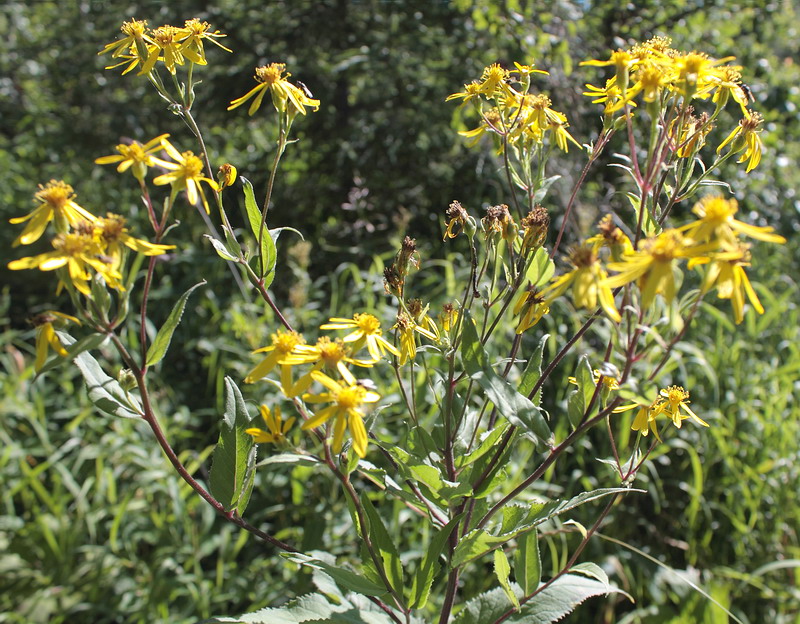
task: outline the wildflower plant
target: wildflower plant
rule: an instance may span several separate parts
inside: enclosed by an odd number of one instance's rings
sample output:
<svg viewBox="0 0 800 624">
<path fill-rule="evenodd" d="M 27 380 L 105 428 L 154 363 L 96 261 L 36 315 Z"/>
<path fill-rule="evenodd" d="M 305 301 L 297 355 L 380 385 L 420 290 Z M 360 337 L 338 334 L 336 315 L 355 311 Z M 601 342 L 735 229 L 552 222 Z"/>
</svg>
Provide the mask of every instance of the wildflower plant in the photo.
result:
<svg viewBox="0 0 800 624">
<path fill-rule="evenodd" d="M 138 184 L 152 230 L 148 240 L 128 231 L 124 215 L 99 216 L 76 203 L 74 190 L 64 181 L 52 181 L 35 192 L 36 209 L 11 223 L 26 224 L 14 247 L 35 245 L 50 227 L 52 249 L 10 261 L 9 268 L 52 271 L 72 304 L 69 312 L 52 311 L 36 319 L 36 371 L 43 373 L 66 360 L 74 361 L 84 376 L 91 400 L 106 414 L 143 420 L 179 475 L 214 509 L 298 566 L 312 569 L 319 591 L 296 604 L 251 614 L 249 621 L 326 619 L 345 612 L 349 622 L 540 623 L 557 621 L 589 597 L 621 592 L 596 563 L 578 561 L 588 543 L 619 500 L 642 491 L 634 487 L 637 475 L 658 444 L 688 421 L 703 427 L 714 426 L 697 415 L 711 406 L 690 405 L 690 394 L 670 372 L 673 353 L 710 292 L 731 301 L 736 324 L 750 310 L 764 312 L 745 270 L 751 263 L 750 238 L 767 245 L 785 242 L 770 228 L 736 220 L 737 202 L 705 187 L 722 187 L 712 176 L 732 157 L 752 170 L 762 157 L 759 114 L 750 110 L 739 67 L 701 53 L 673 50 L 668 39 L 656 38 L 584 64 L 613 71 L 584 92 L 601 106 L 602 123 L 594 140 L 580 144 L 553 96 L 541 90 L 547 74 L 532 65 L 488 66 L 478 78 L 447 98 L 472 112 L 477 127 L 460 133 L 472 143 L 491 139 L 500 163 L 509 202 L 479 211 L 480 198 L 459 198 L 444 209 L 443 240 L 468 255 L 468 273 L 454 301 L 427 301 L 413 282 L 425 254 L 409 236 L 383 274 L 386 293 L 396 310 L 392 320 L 368 309 L 322 322 L 318 331 L 294 328 L 269 291 L 278 268 L 275 244 L 283 228 L 269 228 L 269 207 L 283 152 L 292 144 L 292 124 L 323 105 L 278 62 L 255 68 L 256 87 L 229 103 L 233 116 L 247 103 L 249 115 L 263 114 L 275 130 L 276 150 L 260 206 L 251 182 L 240 176 L 249 233 L 233 230 L 223 200 L 236 190 L 237 167 L 227 162 L 216 168 L 194 114 L 196 71 L 217 58 L 206 56 L 206 43 L 230 54 L 210 25 L 192 18 L 183 25 L 149 29 L 145 21 L 125 21 L 121 37 L 102 48 L 114 67 L 146 79 L 197 139 L 191 151 L 174 145 L 167 134 L 116 147 L 117 154 L 96 159 Z M 173 233 L 176 213 L 186 219 L 184 201 L 205 221 L 212 250 L 249 284 L 277 319 L 270 343 L 256 350 L 243 382 L 259 409 L 252 409 L 235 379 L 225 378 L 225 405 L 208 484 L 192 476 L 162 430 L 152 401 L 154 368 L 165 357 L 190 295 L 202 281 L 180 296 L 153 340 L 148 334 L 151 292 L 182 243 Z M 300 463 L 317 465 L 342 489 L 355 530 L 351 557 L 307 551 L 247 522 L 246 513 L 257 471 Z M 617 136 L 631 187 L 612 214 L 597 214 L 597 232 L 567 245 L 565 234 L 586 175 Z M 558 481 L 558 461 L 595 427 L 610 439 L 612 475 L 604 486 L 564 500 L 542 494 Z M 565 206 L 548 201 L 550 155 L 571 150 L 584 167 Z M 605 341 L 601 357 L 581 356 L 563 404 L 553 376 L 590 338 Z M 576 333 L 549 339 L 557 348 L 547 355 L 542 320 L 566 310 L 582 323 Z M 547 532 L 566 530 L 578 526 L 576 544 L 563 543 L 547 569 L 540 548 Z M 409 511 L 416 521 L 412 544 L 387 513 L 392 500 Z M 109 343 L 126 367 L 114 380 L 96 358 Z M 745 119 L 735 128 L 715 131 L 723 108 L 737 105 Z M 584 504 L 596 509 L 589 526 L 566 522 Z M 395 386 L 379 387 L 370 377 L 381 368 L 394 374 Z M 521 449 L 529 460 L 513 472 L 508 467 Z M 689 213 L 697 219 L 672 224 L 673 213 Z M 394 417 L 391 431 L 380 424 L 386 413 Z M 485 590 L 462 596 L 465 587 Z M 257 453 L 270 458 L 259 467 Z"/>
</svg>

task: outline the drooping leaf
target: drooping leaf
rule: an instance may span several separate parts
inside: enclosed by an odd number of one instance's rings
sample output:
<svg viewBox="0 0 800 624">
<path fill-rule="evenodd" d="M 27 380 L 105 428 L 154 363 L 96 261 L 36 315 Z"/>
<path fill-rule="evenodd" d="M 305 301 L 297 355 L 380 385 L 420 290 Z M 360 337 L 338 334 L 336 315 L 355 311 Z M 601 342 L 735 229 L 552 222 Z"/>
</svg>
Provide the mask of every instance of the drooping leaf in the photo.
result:
<svg viewBox="0 0 800 624">
<path fill-rule="evenodd" d="M 386 588 L 357 573 L 330 563 L 317 556 L 298 553 L 285 553 L 281 555 L 293 562 L 310 568 L 322 570 L 337 582 L 342 588 L 367 596 L 380 596 L 386 594 Z"/>
<path fill-rule="evenodd" d="M 207 283 L 204 280 L 193 286 L 183 293 L 174 306 L 163 326 L 159 330 L 155 339 L 147 351 L 146 365 L 151 366 L 159 362 L 164 356 L 169 346 L 174 332 L 181 320 L 189 295 L 197 288 Z"/>
<path fill-rule="evenodd" d="M 86 350 L 76 356 L 74 360 L 86 383 L 90 400 L 100 409 L 110 415 L 128 418 L 140 418 L 144 412 L 138 398 L 131 394 L 125 392 L 117 381 L 106 374 L 100 365 Z M 57 335 L 65 347 L 76 344 L 75 340 L 67 334 L 59 331 Z"/>
<path fill-rule="evenodd" d="M 506 556 L 502 548 L 499 548 L 494 551 L 494 568 L 495 574 L 503 590 L 511 603 L 517 610 L 521 607 L 518 599 L 510 584 L 509 579 L 511 569 Z"/>
<path fill-rule="evenodd" d="M 239 259 L 231 253 L 223 242 L 217 239 L 210 235 L 207 234 L 203 236 L 207 238 L 214 248 L 217 254 L 224 259 L 230 261 L 235 261 Z"/>
<path fill-rule="evenodd" d="M 244 432 L 250 425 L 250 417 L 243 398 L 239 389 L 230 377 L 225 377 L 225 410 L 221 424 L 218 442 L 214 450 L 210 475 L 210 489 L 213 496 L 224 505 L 226 510 L 239 509 L 243 498 L 249 497 L 249 490 L 252 486 L 250 482 L 255 465 L 255 450 L 252 436 Z"/>
</svg>

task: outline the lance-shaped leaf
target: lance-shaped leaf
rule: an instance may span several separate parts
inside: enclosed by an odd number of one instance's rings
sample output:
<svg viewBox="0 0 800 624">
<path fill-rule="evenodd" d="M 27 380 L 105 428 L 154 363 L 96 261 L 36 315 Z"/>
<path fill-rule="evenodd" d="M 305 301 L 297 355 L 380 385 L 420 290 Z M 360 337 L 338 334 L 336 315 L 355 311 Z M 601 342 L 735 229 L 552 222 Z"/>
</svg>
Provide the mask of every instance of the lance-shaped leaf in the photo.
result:
<svg viewBox="0 0 800 624">
<path fill-rule="evenodd" d="M 507 597 L 516 609 L 520 609 L 520 603 L 510 583 L 509 578 L 511 569 L 506 556 L 502 548 L 498 548 L 494 553 L 494 570 L 499 582 Z"/>
<path fill-rule="evenodd" d="M 534 529 L 518 539 L 515 555 L 514 575 L 517 582 L 521 587 L 524 594 L 527 595 L 533 592 L 538 586 L 541 580 L 541 561 L 538 540 L 538 531 Z"/>
<path fill-rule="evenodd" d="M 464 513 L 457 515 L 444 526 L 438 530 L 429 543 L 421 563 L 413 579 L 409 604 L 410 608 L 421 609 L 426 605 L 430 594 L 431 586 L 437 572 L 440 568 L 439 560 L 452 531 L 453 531 Z"/>
<path fill-rule="evenodd" d="M 151 366 L 157 363 L 163 358 L 166 353 L 175 330 L 180 322 L 189 296 L 196 288 L 206 284 L 205 280 L 188 289 L 178 300 L 175 304 L 165 323 L 158 332 L 155 339 L 147 351 L 146 365 Z"/>
<path fill-rule="evenodd" d="M 56 331 L 57 336 L 67 352 L 67 356 L 63 357 L 59 355 L 50 358 L 41 368 L 36 374 L 37 377 L 57 367 L 66 361 L 71 361 L 82 352 L 101 347 L 108 339 L 108 335 L 102 334 L 94 333 L 75 341 L 68 333 L 60 331 Z"/>
<path fill-rule="evenodd" d="M 497 408 L 501 415 L 515 425 L 522 428 L 537 439 L 537 446 L 543 446 L 551 441 L 552 435 L 541 410 L 525 396 L 516 391 L 512 385 L 489 366 L 488 359 L 481 342 L 475 324 L 467 310 L 462 326 L 462 360 L 467 373 L 484 391 L 489 399 Z"/>
<path fill-rule="evenodd" d="M 270 233 L 261 211 L 256 202 L 252 184 L 247 178 L 241 177 L 243 185 L 245 198 L 245 208 L 249 224 L 257 244 L 260 240 L 259 254 L 260 258 L 260 277 L 264 278 L 265 288 L 269 286 L 274 278 L 276 259 L 276 249 L 273 237 Z"/>
<path fill-rule="evenodd" d="M 544 349 L 547 341 L 549 338 L 549 334 L 545 334 L 541 337 L 538 347 L 531 353 L 520 381 L 519 392 L 527 396 L 533 389 L 540 378 L 542 373 L 541 365 L 542 365 Z M 535 405 L 540 405 L 542 393 L 540 388 L 532 399 Z"/>
<path fill-rule="evenodd" d="M 325 561 L 321 557 L 299 553 L 283 553 L 282 556 L 295 563 L 314 569 L 322 570 L 337 582 L 342 588 L 367 596 L 381 596 L 386 594 L 386 588 L 357 573 Z"/>
<path fill-rule="evenodd" d="M 567 412 L 569 421 L 573 427 L 577 426 L 583 418 L 594 394 L 596 390 L 596 386 L 591 367 L 588 361 L 588 357 L 584 355 L 580 359 L 576 372 L 575 378 L 578 388 L 570 394 L 568 401 L 568 407 Z"/>
<path fill-rule="evenodd" d="M 377 549 L 383 564 L 384 571 L 392 587 L 398 595 L 402 595 L 404 585 L 403 580 L 403 570 L 397 549 L 382 520 L 366 494 L 362 493 L 360 497 L 361 503 L 366 513 L 368 525 L 368 534 L 373 544 Z"/>
<path fill-rule="evenodd" d="M 246 503 L 253 483 L 252 475 L 255 465 L 255 452 L 253 438 L 244 431 L 250 426 L 250 418 L 241 392 L 230 377 L 225 377 L 225 410 L 221 424 L 219 440 L 214 450 L 210 478 L 210 489 L 213 496 L 229 511 L 235 509 L 241 514 Z"/>
<path fill-rule="evenodd" d="M 125 392 L 117 381 L 106 374 L 98 362 L 86 350 L 76 356 L 74 360 L 86 383 L 89 397 L 93 404 L 103 411 L 111 415 L 128 418 L 140 418 L 143 414 L 143 409 L 137 397 Z M 77 344 L 74 339 L 65 332 L 57 331 L 57 335 L 68 351 L 70 347 Z"/>
</svg>

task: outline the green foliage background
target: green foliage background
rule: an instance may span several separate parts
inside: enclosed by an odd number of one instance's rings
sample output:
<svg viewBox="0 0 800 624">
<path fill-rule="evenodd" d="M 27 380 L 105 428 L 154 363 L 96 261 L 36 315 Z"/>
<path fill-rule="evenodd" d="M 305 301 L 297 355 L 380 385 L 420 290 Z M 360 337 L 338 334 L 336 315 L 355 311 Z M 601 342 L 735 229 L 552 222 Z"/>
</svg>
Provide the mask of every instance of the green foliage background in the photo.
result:
<svg viewBox="0 0 800 624">
<path fill-rule="evenodd" d="M 432 297 L 446 295 L 450 283 L 437 272 L 446 257 L 459 273 L 465 262 L 441 244 L 442 210 L 455 198 L 472 208 L 507 201 L 491 151 L 468 150 L 455 132 L 468 124 L 444 98 L 490 63 L 535 60 L 552 74 L 545 84 L 557 109 L 567 111 L 575 137 L 587 141 L 599 125 L 599 113 L 580 93 L 585 82 L 598 82 L 598 73 L 577 63 L 655 34 L 672 35 L 674 46 L 738 58 L 766 124 L 766 155 L 751 175 L 732 165 L 725 174 L 750 221 L 775 225 L 790 241 L 783 248 L 755 248 L 753 270 L 767 313 L 733 328 L 725 308 L 708 307 L 684 342 L 674 365 L 711 430 L 685 430 L 664 447 L 641 482 L 650 494 L 626 499 L 602 530 L 691 577 L 746 622 L 795 622 L 800 618 L 798 468 L 800 340 L 797 279 L 800 257 L 794 234 L 800 226 L 798 12 L 793 2 L 597 2 L 486 0 L 416 3 L 378 1 L 153 3 L 87 2 L 5 2 L 0 13 L 0 212 L 3 220 L 28 212 L 35 186 L 56 177 L 73 185 L 82 204 L 99 212 L 114 210 L 144 223 L 134 186 L 91 163 L 127 136 L 144 140 L 168 131 L 177 145 L 190 145 L 190 137 L 141 79 L 107 71 L 96 53 L 132 15 L 155 26 L 197 16 L 225 33 L 235 56 L 211 49 L 196 106 L 216 163 L 231 161 L 260 188 L 275 138 L 265 116 L 225 111 L 228 101 L 250 89 L 253 66 L 280 60 L 322 100 L 321 110 L 296 124 L 301 141 L 287 152 L 270 220 L 302 229 L 310 244 L 283 243 L 283 263 L 273 290 L 297 323 L 311 328 L 333 310 L 384 305 L 379 272 L 405 232 L 416 238 L 432 271 L 419 283 Z M 218 519 L 172 473 L 144 426 L 94 413 L 73 373 L 66 369 L 33 382 L 29 315 L 59 305 L 47 275 L 7 271 L 3 262 L 0 374 L 0 622 L 191 622 L 215 614 L 232 614 L 279 602 L 309 589 L 309 579 L 286 566 L 269 550 Z M 179 236 L 194 243 L 174 258 L 158 293 L 166 305 L 202 276 L 213 285 L 198 297 L 176 333 L 159 397 L 169 435 L 198 475 L 206 479 L 207 457 L 216 438 L 224 374 L 240 378 L 251 364 L 250 354 L 276 327 L 269 314 L 241 295 L 202 237 L 202 224 L 187 211 Z M 300 468 L 260 474 L 247 519 L 304 548 L 348 552 L 354 536 L 342 501 L 322 475 Z M 720 610 L 641 555 L 597 539 L 585 557 L 603 564 L 638 605 L 596 600 L 570 619 L 575 622 L 725 622 Z M 575 236 L 584 233 L 607 209 L 623 207 L 622 180 L 613 168 L 596 167 L 580 201 Z M 573 484 L 547 495 L 568 495 L 601 482 L 603 467 L 579 448 L 558 468 L 557 482 Z M 555 218 L 581 159 L 574 152 L 557 163 L 564 180 L 550 200 Z M 18 229 L 0 229 L 0 244 L 14 257 L 10 244 Z M 556 564 L 564 536 L 552 536 L 551 566 Z M 562 409 L 564 396 L 547 397 L 551 413 Z M 412 550 L 414 526 L 402 526 Z M 551 334 L 565 334 L 568 327 L 549 327 Z M 412 522 L 395 510 L 395 523 Z M 575 361 L 562 366 L 565 379 Z M 600 434 L 590 443 L 603 449 Z"/>
</svg>

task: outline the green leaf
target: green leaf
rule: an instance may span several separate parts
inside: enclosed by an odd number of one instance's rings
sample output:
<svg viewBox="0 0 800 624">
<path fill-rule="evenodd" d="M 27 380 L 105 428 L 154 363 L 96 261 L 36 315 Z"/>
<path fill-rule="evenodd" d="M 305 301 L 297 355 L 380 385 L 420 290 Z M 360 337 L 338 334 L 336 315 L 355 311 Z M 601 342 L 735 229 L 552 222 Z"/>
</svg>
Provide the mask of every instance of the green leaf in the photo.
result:
<svg viewBox="0 0 800 624">
<path fill-rule="evenodd" d="M 239 259 L 231 253 L 223 242 L 217 239 L 210 235 L 206 234 L 203 236 L 208 239 L 214 248 L 217 254 L 224 259 L 230 261 L 236 261 Z"/>
<path fill-rule="evenodd" d="M 352 595 L 340 603 L 332 603 L 322 594 L 309 594 L 300 597 L 279 608 L 267 608 L 235 618 L 219 617 L 205 620 L 199 624 L 301 624 L 313 622 L 317 624 L 393 624 L 392 619 L 378 607 L 366 601 L 362 604 Z"/>
<path fill-rule="evenodd" d="M 541 447 L 552 441 L 552 435 L 541 410 L 525 396 L 516 391 L 510 383 L 499 375 L 487 363 L 487 358 L 479 338 L 475 324 L 467 310 L 462 326 L 462 358 L 466 372 L 484 391 L 489 399 L 497 408 L 501 415 L 514 425 L 520 427 L 536 438 L 537 446 Z"/>
<path fill-rule="evenodd" d="M 541 338 L 537 347 L 532 353 L 528 360 L 526 367 L 522 375 L 518 391 L 525 396 L 529 395 L 540 378 L 542 373 L 541 367 L 543 359 L 544 350 L 546 343 L 549 338 L 549 334 L 544 334 Z M 535 405 L 539 405 L 541 401 L 541 388 L 532 399 Z"/>
<path fill-rule="evenodd" d="M 569 571 L 573 573 L 581 574 L 594 579 L 604 584 L 608 591 L 612 589 L 607 574 L 601 567 L 594 563 L 590 562 L 586 562 L 581 564 L 573 566 Z"/>
<path fill-rule="evenodd" d="M 555 265 L 545 248 L 541 247 L 536 251 L 532 260 L 526 271 L 525 277 L 530 282 L 531 286 L 539 287 L 548 282 L 552 277 L 555 271 Z"/>
<path fill-rule="evenodd" d="M 500 584 L 506 595 L 516 610 L 520 608 L 520 603 L 509 582 L 509 577 L 511 569 L 506 556 L 502 548 L 499 548 L 494 551 L 494 570 Z"/>
<path fill-rule="evenodd" d="M 538 586 L 541 580 L 541 561 L 538 540 L 538 531 L 534 529 L 518 539 L 515 555 L 515 568 L 514 566 L 515 579 L 521 587 L 524 594 L 528 595 Z"/>
<path fill-rule="evenodd" d="M 548 624 L 558 621 L 571 612 L 580 604 L 589 598 L 610 593 L 623 593 L 598 581 L 571 574 L 565 574 L 557 579 L 550 585 L 539 592 L 535 598 L 523 604 L 517 613 L 513 613 L 504 621 L 510 624 Z M 464 608 L 451 624 L 484 624 L 495 621 L 510 611 L 504 590 L 499 588 L 484 593 L 469 601 Z M 511 589 L 521 598 L 523 594 L 521 588 L 516 584 L 512 584 Z"/>
<path fill-rule="evenodd" d="M 562 177 L 559 175 L 554 175 L 542 181 L 539 187 L 534 194 L 533 199 L 533 203 L 541 203 L 545 197 L 552 184 Z"/>
<path fill-rule="evenodd" d="M 383 522 L 366 493 L 362 493 L 360 499 L 367 516 L 368 525 L 368 533 L 374 547 L 376 547 L 383 563 L 384 570 L 392 587 L 398 595 L 402 596 L 404 587 L 402 566 L 398 552 Z"/>
<path fill-rule="evenodd" d="M 56 331 L 57 336 L 67 352 L 67 357 L 56 355 L 48 360 L 36 374 L 37 377 L 57 367 L 64 362 L 73 360 L 79 353 L 101 347 L 108 339 L 108 336 L 104 334 L 94 333 L 84 337 L 76 341 L 68 333 L 61 331 Z"/>
<path fill-rule="evenodd" d="M 464 514 L 462 513 L 452 519 L 435 534 L 428 545 L 421 563 L 413 579 L 409 607 L 413 609 L 421 609 L 426 605 L 430 594 L 431 586 L 437 572 L 440 568 L 440 557 L 451 534 Z"/>
<path fill-rule="evenodd" d="M 308 555 L 300 553 L 283 553 L 282 556 L 295 563 L 314 569 L 318 569 L 323 571 L 333 578 L 340 586 L 344 588 L 366 596 L 380 596 L 386 594 L 386 588 L 354 572 L 327 562 L 317 556 Z"/>
<path fill-rule="evenodd" d="M 580 358 L 575 376 L 578 388 L 569 395 L 567 413 L 570 423 L 573 427 L 577 427 L 586 414 L 587 408 L 596 389 L 596 385 L 594 381 L 591 367 L 588 361 L 588 357 L 584 355 Z"/>
<path fill-rule="evenodd" d="M 256 467 L 275 464 L 286 464 L 295 465 L 300 464 L 313 465 L 319 462 L 315 459 L 307 455 L 294 454 L 290 453 L 282 453 L 278 454 L 272 455 L 256 463 Z"/>
<path fill-rule="evenodd" d="M 456 458 L 456 466 L 458 469 L 467 466 L 481 458 L 494 448 L 509 428 L 508 423 L 500 423 L 492 430 L 486 432 L 480 436 L 480 443 L 477 448 L 467 455 L 462 455 Z"/>
<path fill-rule="evenodd" d="M 177 300 L 165 323 L 158 332 L 155 339 L 148 349 L 146 361 L 146 366 L 151 366 L 159 362 L 164 356 L 170 344 L 173 334 L 181 319 L 189 296 L 196 288 L 206 284 L 205 279 L 190 288 Z"/>
<path fill-rule="evenodd" d="M 238 388 L 230 377 L 225 377 L 225 410 L 222 421 L 219 439 L 213 453 L 212 466 L 210 474 L 210 492 L 228 511 L 239 508 L 241 502 L 249 497 L 252 475 L 255 465 L 255 450 L 252 436 L 244 432 L 250 426 L 250 418 L 243 398 Z"/>
<path fill-rule="evenodd" d="M 106 374 L 100 365 L 86 350 L 76 356 L 74 360 L 82 375 L 87 386 L 89 399 L 100 409 L 110 415 L 127 418 L 140 418 L 143 414 L 143 409 L 138 399 L 134 396 L 124 391 L 118 382 Z M 72 337 L 60 330 L 57 334 L 64 347 L 78 345 Z"/>
<path fill-rule="evenodd" d="M 265 279 L 265 288 L 269 286 L 274 278 L 276 259 L 276 249 L 274 240 L 265 222 L 262 229 L 262 213 L 256 202 L 252 184 L 247 178 L 241 177 L 243 185 L 245 198 L 245 207 L 249 224 L 257 245 L 261 241 L 259 252 L 261 259 L 260 265 L 262 273 L 258 276 Z"/>
</svg>

